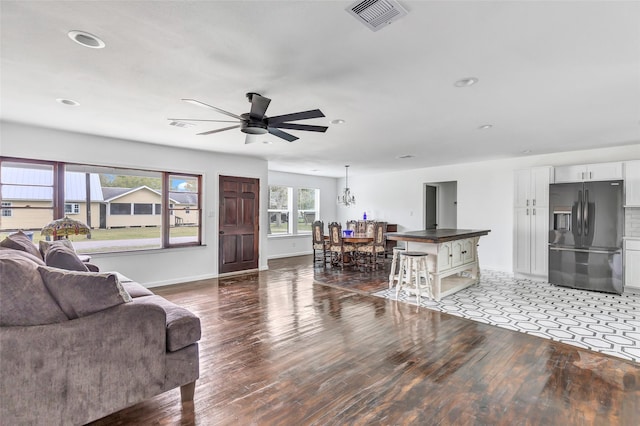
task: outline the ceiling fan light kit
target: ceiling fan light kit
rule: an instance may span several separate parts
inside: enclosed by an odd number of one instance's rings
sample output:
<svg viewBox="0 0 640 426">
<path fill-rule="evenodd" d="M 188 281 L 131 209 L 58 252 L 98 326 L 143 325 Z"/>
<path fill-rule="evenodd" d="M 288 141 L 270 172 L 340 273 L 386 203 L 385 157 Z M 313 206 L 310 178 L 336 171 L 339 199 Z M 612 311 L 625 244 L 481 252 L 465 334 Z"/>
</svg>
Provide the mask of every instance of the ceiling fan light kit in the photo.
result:
<svg viewBox="0 0 640 426">
<path fill-rule="evenodd" d="M 168 119 L 174 121 L 200 121 L 225 122 L 238 123 L 232 126 L 199 133 L 196 135 L 207 135 L 237 128 L 247 135 L 244 143 L 252 143 L 248 135 L 263 135 L 268 133 L 285 140 L 292 142 L 300 138 L 279 129 L 287 129 L 305 131 L 325 132 L 329 127 L 292 123 L 289 121 L 294 121 L 325 117 L 325 115 L 318 109 L 294 113 L 271 117 L 265 115 L 267 109 L 272 99 L 264 97 L 257 93 L 250 92 L 246 94 L 248 100 L 251 104 L 250 112 L 238 115 L 194 99 L 181 99 L 184 101 L 199 106 L 211 109 L 217 112 L 236 119 L 238 121 L 218 120 L 186 119 Z"/>
</svg>

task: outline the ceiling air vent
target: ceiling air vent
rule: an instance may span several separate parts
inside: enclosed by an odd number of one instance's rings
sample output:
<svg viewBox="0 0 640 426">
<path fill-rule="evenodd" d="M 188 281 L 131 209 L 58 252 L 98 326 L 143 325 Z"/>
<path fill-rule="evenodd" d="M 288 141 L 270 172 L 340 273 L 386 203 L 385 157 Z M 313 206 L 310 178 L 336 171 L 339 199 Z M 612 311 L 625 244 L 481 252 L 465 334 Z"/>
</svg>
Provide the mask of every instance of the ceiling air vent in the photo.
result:
<svg viewBox="0 0 640 426">
<path fill-rule="evenodd" d="M 405 16 L 408 12 L 396 0 L 365 0 L 355 2 L 346 9 L 349 13 L 373 31 L 377 31 L 386 26 Z"/>
</svg>

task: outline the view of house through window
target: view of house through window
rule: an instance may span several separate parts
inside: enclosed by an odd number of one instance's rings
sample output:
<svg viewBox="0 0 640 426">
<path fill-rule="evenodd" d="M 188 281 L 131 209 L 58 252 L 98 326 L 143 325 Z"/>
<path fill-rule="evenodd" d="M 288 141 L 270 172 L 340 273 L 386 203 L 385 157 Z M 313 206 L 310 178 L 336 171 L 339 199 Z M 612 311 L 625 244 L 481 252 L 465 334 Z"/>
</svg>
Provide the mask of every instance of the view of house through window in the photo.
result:
<svg viewBox="0 0 640 426">
<path fill-rule="evenodd" d="M 40 236 L 40 230 L 56 217 L 66 216 L 87 225 L 91 230 L 91 235 L 72 235 L 68 237 L 79 253 L 111 252 L 159 248 L 187 244 L 200 244 L 200 177 L 195 175 L 174 175 L 170 173 L 28 160 L 21 161 L 0 159 L 0 177 L 2 208 L 0 219 L 0 238 L 18 230 L 24 230 L 37 242 L 48 237 Z M 63 209 L 56 210 L 56 198 L 64 199 Z M 55 176 L 64 176 L 64 187 L 56 182 Z M 170 204 L 163 215 L 164 199 L 168 199 Z M 165 178 L 172 185 L 163 190 Z M 165 237 L 162 231 L 165 227 L 169 229 Z M 183 213 L 189 211 L 188 220 Z"/>
</svg>

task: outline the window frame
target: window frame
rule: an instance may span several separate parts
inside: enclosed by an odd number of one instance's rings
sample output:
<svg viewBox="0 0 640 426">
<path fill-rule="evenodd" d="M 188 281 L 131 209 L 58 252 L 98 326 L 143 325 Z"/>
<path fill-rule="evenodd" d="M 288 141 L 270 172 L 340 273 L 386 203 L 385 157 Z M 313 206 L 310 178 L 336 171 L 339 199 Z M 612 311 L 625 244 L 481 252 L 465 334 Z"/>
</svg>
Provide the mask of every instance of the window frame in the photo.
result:
<svg viewBox="0 0 640 426">
<path fill-rule="evenodd" d="M 13 217 L 12 202 L 1 201 L 0 205 L 1 203 L 0 216 L 3 217 Z"/>
<path fill-rule="evenodd" d="M 71 163 L 49 160 L 42 160 L 14 157 L 0 156 L 0 167 L 5 163 L 15 163 L 34 164 L 52 167 L 53 179 L 52 185 L 38 185 L 52 188 L 52 206 L 11 206 L 11 211 L 15 209 L 39 209 L 52 210 L 53 220 L 64 218 L 66 214 L 65 209 L 65 204 L 78 204 L 65 202 L 65 171 L 68 166 L 76 166 L 90 168 L 106 168 L 144 172 L 159 173 L 162 181 L 160 212 L 156 210 L 157 203 L 152 203 L 152 215 L 161 214 L 161 242 L 160 247 L 142 250 L 158 250 L 189 246 L 202 246 L 202 180 L 203 176 L 200 174 L 164 171 L 115 166 L 107 166 L 98 164 L 76 163 Z M 168 183 L 169 177 L 174 175 L 183 176 L 196 180 L 197 184 L 196 188 L 198 217 L 197 222 L 197 236 L 195 241 L 172 243 L 169 238 L 169 221 L 170 211 L 168 194 L 169 190 Z M 121 251 L 106 251 L 101 253 L 117 253 Z M 1 196 L 2 182 L 0 182 L 0 200 Z M 130 213 L 133 214 L 133 205 Z M 195 209 L 191 207 L 192 213 Z"/>
<path fill-rule="evenodd" d="M 76 215 L 80 214 L 80 210 L 79 203 L 65 203 L 64 209 L 65 213 L 65 215 Z M 69 211 L 67 211 L 67 206 L 71 206 L 70 207 Z"/>
</svg>

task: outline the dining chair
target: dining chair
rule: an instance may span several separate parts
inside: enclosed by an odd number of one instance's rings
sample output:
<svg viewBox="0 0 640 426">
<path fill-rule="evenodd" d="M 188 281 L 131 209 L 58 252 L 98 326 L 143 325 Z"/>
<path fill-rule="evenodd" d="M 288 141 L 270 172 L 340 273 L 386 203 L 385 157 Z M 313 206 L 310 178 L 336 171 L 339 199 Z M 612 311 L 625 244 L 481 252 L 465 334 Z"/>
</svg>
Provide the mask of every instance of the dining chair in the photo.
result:
<svg viewBox="0 0 640 426">
<path fill-rule="evenodd" d="M 357 231 L 357 221 L 355 220 L 350 220 L 346 222 L 346 229 L 348 230 L 352 230 L 354 235 Z"/>
<path fill-rule="evenodd" d="M 320 221 L 314 221 L 312 225 L 312 240 L 314 259 L 314 263 L 319 260 L 323 262 L 323 266 L 326 266 L 327 261 L 330 260 L 329 241 L 325 239 L 324 232 L 324 222 Z"/>
<path fill-rule="evenodd" d="M 356 247 L 357 253 L 367 258 L 369 262 L 364 265 L 376 270 L 379 265 L 384 266 L 384 258 L 386 238 L 385 239 L 386 222 L 372 222 L 372 233 L 373 241 L 364 245 Z M 378 259 L 380 259 L 380 263 L 378 263 Z"/>
<path fill-rule="evenodd" d="M 342 228 L 340 224 L 336 222 L 329 223 L 329 247 L 331 255 L 331 265 L 339 265 L 343 268 L 348 257 L 349 263 L 353 258 L 353 254 L 355 249 L 353 245 L 345 243 L 342 237 Z"/>
</svg>

